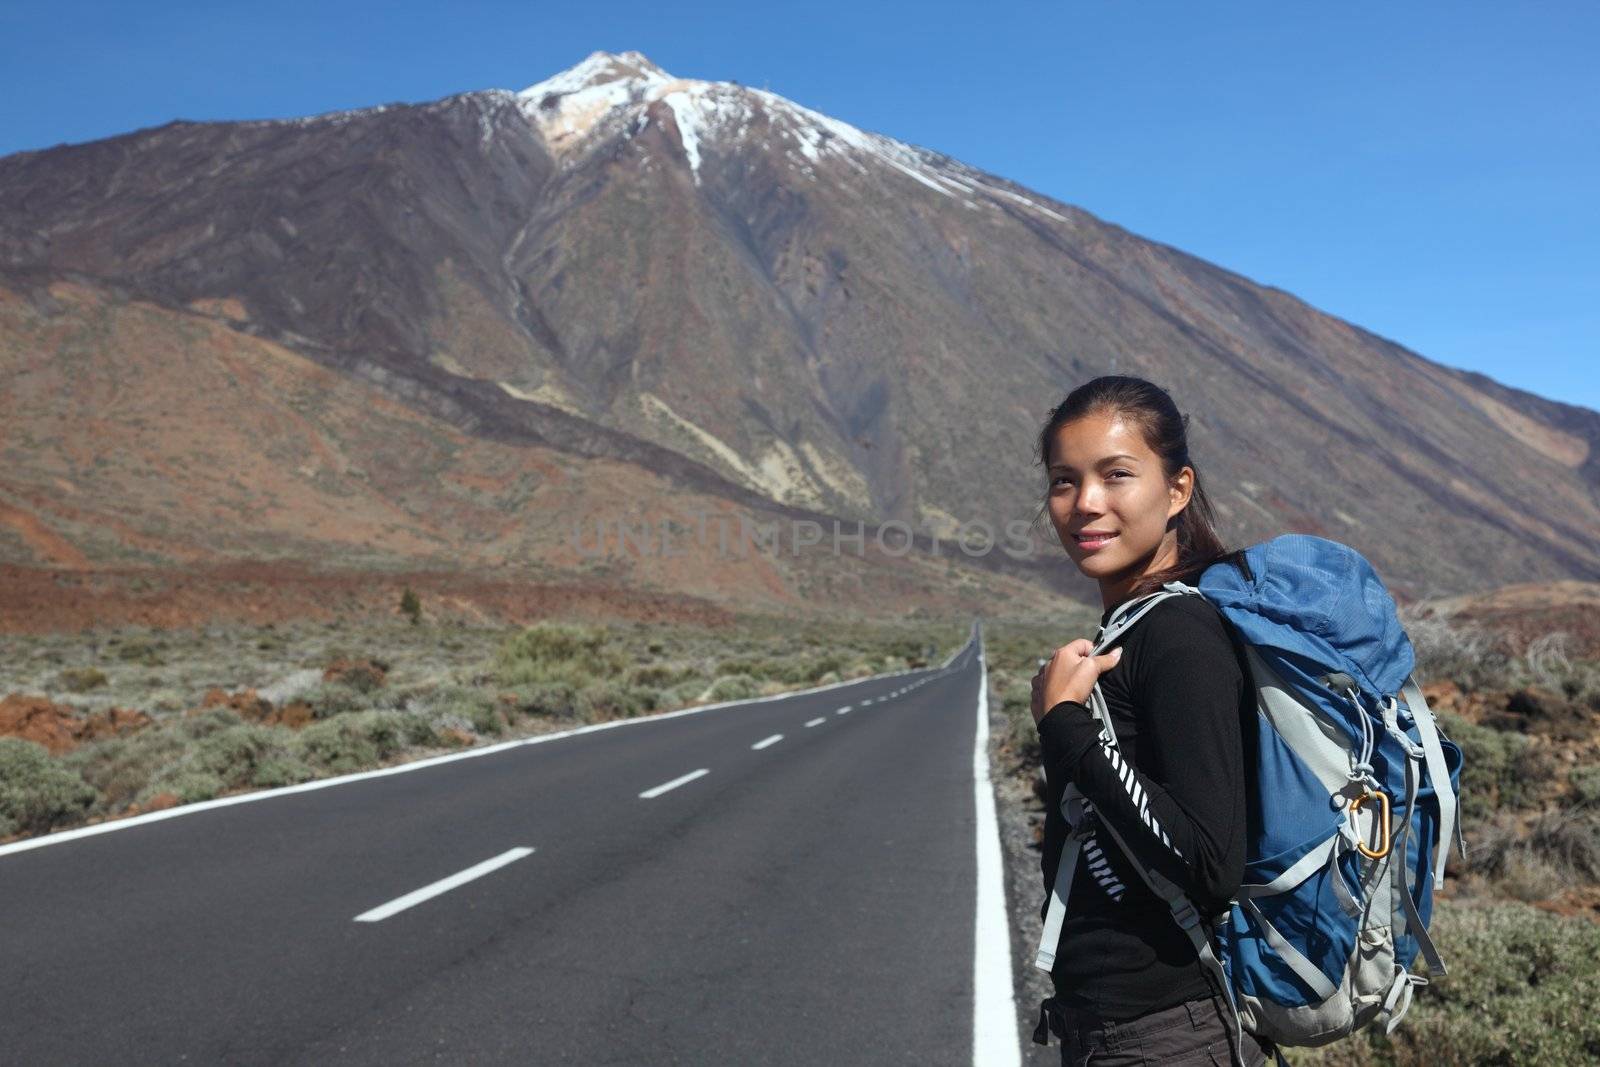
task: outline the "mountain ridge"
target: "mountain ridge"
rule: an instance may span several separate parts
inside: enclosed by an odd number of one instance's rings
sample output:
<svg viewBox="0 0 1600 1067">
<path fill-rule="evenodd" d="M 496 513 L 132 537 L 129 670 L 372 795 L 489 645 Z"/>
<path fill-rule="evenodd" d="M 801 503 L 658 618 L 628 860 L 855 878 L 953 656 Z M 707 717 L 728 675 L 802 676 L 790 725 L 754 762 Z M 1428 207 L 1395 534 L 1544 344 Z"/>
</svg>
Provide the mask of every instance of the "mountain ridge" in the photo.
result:
<svg viewBox="0 0 1600 1067">
<path fill-rule="evenodd" d="M 1408 596 L 1463 592 L 1495 583 L 1600 576 L 1600 415 L 1453 371 L 1278 290 L 931 151 L 856 129 L 759 89 L 674 78 L 652 64 L 625 92 L 597 78 L 637 53 L 595 53 L 574 68 L 520 91 L 491 90 L 302 119 L 168 125 L 96 143 L 0 158 L 0 281 L 19 293 L 73 277 L 190 316 L 227 304 L 226 327 L 281 344 L 484 438 L 530 436 L 576 455 L 606 455 L 661 469 L 697 492 L 871 523 L 901 521 L 948 540 L 966 522 L 1003 523 L 1035 513 L 1042 490 L 1031 441 L 1053 401 L 1094 373 L 1135 373 L 1163 383 L 1191 416 L 1192 447 L 1231 539 L 1243 543 L 1294 528 L 1355 544 Z M 1058 589 L 1075 587 L 1041 530 L 1041 567 Z"/>
</svg>

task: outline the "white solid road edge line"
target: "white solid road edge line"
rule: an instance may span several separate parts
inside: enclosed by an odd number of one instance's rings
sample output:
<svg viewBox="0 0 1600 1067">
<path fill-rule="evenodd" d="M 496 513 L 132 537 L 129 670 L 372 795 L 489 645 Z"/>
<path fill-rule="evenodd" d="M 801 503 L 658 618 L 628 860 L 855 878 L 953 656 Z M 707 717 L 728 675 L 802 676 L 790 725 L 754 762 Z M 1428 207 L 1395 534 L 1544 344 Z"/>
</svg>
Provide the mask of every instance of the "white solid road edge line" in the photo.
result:
<svg viewBox="0 0 1600 1067">
<path fill-rule="evenodd" d="M 1021 1067 L 1021 1052 L 1013 982 L 1009 916 L 1005 898 L 1002 853 L 994 795 L 989 772 L 989 719 L 986 660 L 982 655 L 981 631 L 974 629 L 979 639 L 980 678 L 974 758 L 974 783 L 976 806 L 976 848 L 977 870 L 974 969 L 973 1067 Z"/>
<path fill-rule="evenodd" d="M 439 764 L 484 756 L 523 745 L 538 744 L 596 731 L 662 720 L 740 705 L 750 705 L 786 699 L 906 674 L 925 673 L 942 674 L 970 643 L 970 639 L 940 667 L 900 670 L 757 698 L 726 701 L 645 716 L 614 720 L 411 761 L 386 767 L 179 805 L 161 810 L 123 818 L 118 818 L 0 845 L 0 856 L 52 845 L 218 808 L 341 785 L 357 781 L 414 771 Z"/>
<path fill-rule="evenodd" d="M 515 847 L 499 855 L 406 894 L 354 917 L 355 922 L 377 922 L 489 873 L 534 852 L 532 847 Z"/>
<path fill-rule="evenodd" d="M 679 777 L 673 780 L 640 793 L 638 798 L 645 799 L 651 799 L 709 773 L 708 769 L 702 768 Z"/>
</svg>

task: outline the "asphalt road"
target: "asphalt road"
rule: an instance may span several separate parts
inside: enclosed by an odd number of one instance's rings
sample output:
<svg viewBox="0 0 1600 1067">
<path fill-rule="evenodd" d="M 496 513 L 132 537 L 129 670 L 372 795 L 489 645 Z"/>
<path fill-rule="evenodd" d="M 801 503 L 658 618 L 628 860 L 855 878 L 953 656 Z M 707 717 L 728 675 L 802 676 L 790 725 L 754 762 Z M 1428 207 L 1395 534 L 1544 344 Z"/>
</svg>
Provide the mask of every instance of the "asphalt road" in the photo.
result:
<svg viewBox="0 0 1600 1067">
<path fill-rule="evenodd" d="M 947 666 L 796 695 L 596 730 L 398 773 L 204 810 L 0 855 L 0 1064 L 974 1064 L 976 898 L 974 751 L 980 667 L 974 641 Z M 1002 1040 L 991 1062 L 1016 1062 Z"/>
</svg>

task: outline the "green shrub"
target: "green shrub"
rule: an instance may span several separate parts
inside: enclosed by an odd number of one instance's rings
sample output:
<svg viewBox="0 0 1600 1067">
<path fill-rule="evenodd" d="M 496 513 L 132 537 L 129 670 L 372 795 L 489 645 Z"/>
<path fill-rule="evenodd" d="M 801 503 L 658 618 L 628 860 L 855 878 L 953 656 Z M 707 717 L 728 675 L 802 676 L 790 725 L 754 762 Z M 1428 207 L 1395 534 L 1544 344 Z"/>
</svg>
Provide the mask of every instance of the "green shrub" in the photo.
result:
<svg viewBox="0 0 1600 1067">
<path fill-rule="evenodd" d="M 703 678 L 695 678 L 680 683 L 661 693 L 661 702 L 663 707 L 685 707 L 701 701 L 702 695 L 706 688 L 706 683 Z"/>
<path fill-rule="evenodd" d="M 591 722 L 633 717 L 655 710 L 660 704 L 660 693 L 652 688 L 631 686 L 611 681 L 601 681 L 588 686 L 577 695 L 577 706 L 579 715 L 584 721 Z"/>
<path fill-rule="evenodd" d="M 403 742 L 408 746 L 430 746 L 438 743 L 437 731 L 427 717 L 413 712 L 391 712 L 398 722 Z"/>
<path fill-rule="evenodd" d="M 343 668 L 339 671 L 337 679 L 339 683 L 364 695 L 370 695 L 384 686 L 386 666 L 373 662 L 358 662 Z"/>
<path fill-rule="evenodd" d="M 767 680 L 780 682 L 789 685 L 798 685 L 809 682 L 813 675 L 810 658 L 792 657 L 790 658 L 770 661 L 765 676 Z"/>
<path fill-rule="evenodd" d="M 1583 804 L 1600 804 L 1600 766 L 1581 766 L 1570 771 L 1569 777 L 1577 802 Z"/>
<path fill-rule="evenodd" d="M 1439 900 L 1429 929 L 1451 971 L 1416 991 L 1414 1006 L 1389 1038 L 1376 1027 L 1322 1050 L 1292 1050 L 1296 1064 L 1372 1064 L 1387 1067 L 1430 1067 L 1437 1064 L 1526 1064 L 1544 1067 L 1573 1067 L 1595 1063 L 1600 1056 L 1600 1014 L 1593 1009 L 1600 1000 L 1600 923 L 1553 915 L 1524 904 Z"/>
<path fill-rule="evenodd" d="M 431 724 L 421 717 L 412 713 L 388 711 L 366 711 L 351 713 L 309 724 L 296 735 L 296 746 L 305 763 L 338 774 L 374 767 L 408 746 L 432 743 L 435 736 Z"/>
<path fill-rule="evenodd" d="M 166 662 L 160 654 L 166 647 L 165 643 L 148 638 L 135 636 L 122 643 L 116 650 L 117 657 L 124 662 L 139 662 L 147 666 L 160 666 Z"/>
<path fill-rule="evenodd" d="M 105 673 L 94 667 L 67 668 L 57 676 L 60 687 L 74 693 L 81 693 L 106 686 L 109 681 Z"/>
<path fill-rule="evenodd" d="M 298 698 L 309 704 L 316 719 L 327 719 L 336 716 L 370 709 L 373 703 L 368 693 L 354 686 L 341 682 L 322 682 Z"/>
<path fill-rule="evenodd" d="M 498 735 L 503 733 L 506 724 L 500 712 L 496 706 L 492 704 L 475 706 L 465 715 L 474 732 L 480 735 Z"/>
<path fill-rule="evenodd" d="M 654 664 L 632 668 L 628 675 L 628 679 L 631 684 L 661 687 L 675 684 L 681 677 L 680 670 L 665 664 Z"/>
<path fill-rule="evenodd" d="M 378 748 L 353 721 L 356 715 L 352 715 L 315 722 L 302 729 L 298 736 L 298 746 L 306 763 L 336 773 L 343 773 L 363 769 L 376 764 L 380 757 Z"/>
<path fill-rule="evenodd" d="M 230 790 L 287 784 L 313 776 L 295 753 L 295 735 L 289 728 L 242 722 L 227 709 L 215 709 L 209 714 L 182 721 L 174 729 L 147 731 L 148 735 L 167 734 L 166 738 L 151 736 L 149 745 L 124 744 L 120 750 L 102 752 L 95 761 L 97 767 L 109 765 L 119 799 L 132 791 L 141 803 L 162 792 L 174 793 L 184 803 L 208 799 Z"/>
<path fill-rule="evenodd" d="M 1600 812 L 1585 807 L 1543 813 L 1529 825 L 1526 837 L 1529 847 L 1547 858 L 1575 881 L 1590 883 L 1600 882 Z"/>
<path fill-rule="evenodd" d="M 749 699 L 760 695 L 760 686 L 757 679 L 747 674 L 730 674 L 717 677 L 700 695 L 700 699 L 713 703 Z"/>
<path fill-rule="evenodd" d="M 519 709 L 523 714 L 548 718 L 567 719 L 576 717 L 578 708 L 578 689 L 568 682 L 545 682 L 541 683 L 529 683 L 511 688 Z"/>
<path fill-rule="evenodd" d="M 196 740 L 206 737 L 213 733 L 241 724 L 243 721 L 237 713 L 230 708 L 222 707 L 215 707 L 178 720 L 177 731 L 181 736 Z"/>
<path fill-rule="evenodd" d="M 408 619 L 412 625 L 418 625 L 421 619 L 422 611 L 420 599 L 413 589 L 408 586 L 403 591 L 400 602 L 400 610 Z"/>
<path fill-rule="evenodd" d="M 314 773 L 301 759 L 287 754 L 282 756 L 268 757 L 255 766 L 250 782 L 254 786 L 260 788 L 275 788 L 299 783 L 315 777 Z"/>
<path fill-rule="evenodd" d="M 830 651 L 812 658 L 808 664 L 809 682 L 823 684 L 823 679 L 828 678 L 837 679 L 839 672 L 848 664 L 848 657 L 844 652 Z"/>
<path fill-rule="evenodd" d="M 1576 657 L 1572 635 L 1562 630 L 1544 634 L 1529 641 L 1522 656 L 1515 661 L 1513 676 L 1518 684 L 1528 684 L 1563 695 L 1566 699 L 1600 712 L 1600 661 Z"/>
<path fill-rule="evenodd" d="M 758 681 L 769 680 L 792 683 L 810 675 L 803 661 L 762 656 L 744 656 L 724 660 L 718 665 L 717 674 L 728 676 L 747 676 Z"/>
<path fill-rule="evenodd" d="M 289 756 L 294 734 L 288 728 L 253 724 L 241 724 L 218 731 L 203 739 L 195 746 L 189 761 L 192 768 L 213 774 L 229 787 L 239 787 L 256 783 L 258 768 L 267 761 L 281 761 Z"/>
<path fill-rule="evenodd" d="M 141 804 L 159 793 L 169 792 L 175 794 L 181 803 L 192 803 L 212 799 L 224 791 L 226 785 L 220 777 L 207 771 L 195 769 L 179 769 L 169 776 L 165 776 L 151 783 L 139 796 Z"/>
<path fill-rule="evenodd" d="M 515 633 L 502 642 L 495 655 L 496 678 L 502 686 L 564 681 L 579 687 L 597 677 L 616 677 L 625 666 L 620 652 L 608 646 L 608 632 L 603 628 L 543 622 Z"/>
<path fill-rule="evenodd" d="M 106 808 L 116 811 L 139 797 L 162 769 L 181 760 L 192 740 L 181 728 L 161 725 L 128 735 L 105 738 L 82 745 L 61 757 L 63 764 L 72 769 L 100 793 Z"/>
<path fill-rule="evenodd" d="M 96 791 L 81 778 L 52 757 L 43 745 L 13 737 L 0 737 L 0 836 L 18 833 L 39 834 L 61 824 L 81 819 L 96 799 Z"/>
<path fill-rule="evenodd" d="M 427 701 L 428 707 L 437 715 L 444 717 L 456 716 L 472 724 L 486 714 L 494 711 L 496 703 L 495 697 L 481 687 L 471 686 L 452 685 L 438 688 Z"/>
<path fill-rule="evenodd" d="M 1463 756 L 1462 785 L 1465 818 L 1470 822 L 1483 822 L 1499 809 L 1520 806 L 1529 787 L 1538 785 L 1521 774 L 1521 761 L 1527 754 L 1530 742 L 1522 735 L 1492 729 L 1474 724 L 1449 712 L 1440 712 L 1438 721 L 1450 738 L 1461 748 Z"/>
</svg>

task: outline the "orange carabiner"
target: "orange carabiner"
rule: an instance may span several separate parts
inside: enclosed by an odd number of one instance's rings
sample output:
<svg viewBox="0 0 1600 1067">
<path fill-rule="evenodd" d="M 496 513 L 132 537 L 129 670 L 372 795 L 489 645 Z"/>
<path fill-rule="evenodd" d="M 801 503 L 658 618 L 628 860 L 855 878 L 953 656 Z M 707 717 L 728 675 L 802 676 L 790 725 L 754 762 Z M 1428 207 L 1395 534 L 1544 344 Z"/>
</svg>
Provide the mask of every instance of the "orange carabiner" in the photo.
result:
<svg viewBox="0 0 1600 1067">
<path fill-rule="evenodd" d="M 1380 801 L 1381 813 L 1380 819 L 1382 844 L 1382 851 L 1374 851 L 1368 848 L 1364 841 L 1358 842 L 1356 848 L 1362 855 L 1372 859 L 1381 859 L 1389 854 L 1391 847 L 1391 812 L 1388 795 L 1380 791 L 1369 790 L 1353 800 L 1348 807 L 1352 816 L 1369 800 L 1375 797 Z"/>
</svg>

